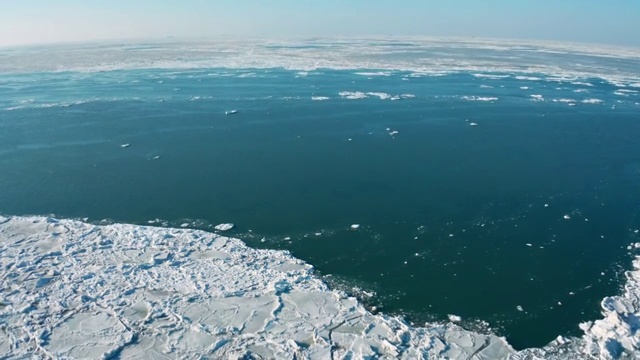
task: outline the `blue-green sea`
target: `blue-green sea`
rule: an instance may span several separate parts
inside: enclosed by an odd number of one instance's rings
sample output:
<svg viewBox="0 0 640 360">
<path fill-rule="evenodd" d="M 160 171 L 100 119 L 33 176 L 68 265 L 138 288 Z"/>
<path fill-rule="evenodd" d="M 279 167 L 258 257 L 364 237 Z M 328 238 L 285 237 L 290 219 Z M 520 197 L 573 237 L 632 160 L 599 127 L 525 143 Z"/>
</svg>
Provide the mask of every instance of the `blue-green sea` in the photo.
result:
<svg viewBox="0 0 640 360">
<path fill-rule="evenodd" d="M 272 69 L 203 68 L 172 70 L 119 70 L 96 72 L 49 72 L 0 74 L 0 213 L 11 215 L 49 215 L 98 222 L 115 222 L 208 229 L 227 221 L 236 225 L 229 233 L 255 247 L 285 249 L 313 265 L 329 284 L 356 296 L 377 311 L 401 316 L 418 325 L 428 321 L 447 321 L 449 313 L 463 317 L 462 327 L 492 331 L 507 338 L 515 348 L 545 345 L 559 335 L 579 335 L 578 323 L 599 317 L 601 298 L 618 293 L 632 258 L 627 246 L 638 239 L 640 224 L 640 89 L 619 92 L 620 87 L 600 79 L 550 80 L 539 74 L 488 73 L 489 77 L 463 71 L 435 77 L 400 71 L 322 69 L 306 72 Z"/>
</svg>

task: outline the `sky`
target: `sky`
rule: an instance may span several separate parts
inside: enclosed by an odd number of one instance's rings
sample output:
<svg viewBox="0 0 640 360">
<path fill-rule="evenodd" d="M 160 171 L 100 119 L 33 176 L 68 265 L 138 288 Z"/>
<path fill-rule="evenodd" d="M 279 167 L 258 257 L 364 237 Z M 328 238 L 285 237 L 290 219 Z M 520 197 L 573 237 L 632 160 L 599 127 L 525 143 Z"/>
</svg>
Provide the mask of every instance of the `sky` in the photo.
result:
<svg viewBox="0 0 640 360">
<path fill-rule="evenodd" d="M 454 36 L 586 42 L 640 47 L 640 1 L 636 0 L 381 0 L 44 0 L 0 0 L 0 46 L 99 40 L 115 40 L 165 38 L 170 36 L 178 38 L 204 38 L 265 36 L 273 38 L 351 36 Z"/>
</svg>

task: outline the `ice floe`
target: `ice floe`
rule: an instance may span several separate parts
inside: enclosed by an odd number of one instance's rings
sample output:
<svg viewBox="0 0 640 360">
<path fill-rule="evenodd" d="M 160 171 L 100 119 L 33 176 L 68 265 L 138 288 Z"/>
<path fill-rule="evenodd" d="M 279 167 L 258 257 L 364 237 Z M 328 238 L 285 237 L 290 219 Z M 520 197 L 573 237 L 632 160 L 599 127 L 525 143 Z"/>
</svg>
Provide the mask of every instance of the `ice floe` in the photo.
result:
<svg viewBox="0 0 640 360">
<path fill-rule="evenodd" d="M 474 101 L 491 102 L 496 101 L 499 99 L 497 97 L 493 97 L 473 96 L 462 96 L 461 99 L 469 101 Z"/>
<path fill-rule="evenodd" d="M 330 100 L 330 98 L 329 97 L 321 96 L 312 96 L 311 99 L 313 101 L 323 101 Z"/>
<path fill-rule="evenodd" d="M 232 223 L 223 223 L 221 224 L 217 225 L 213 228 L 216 230 L 221 231 L 226 231 L 231 230 L 234 226 L 234 224 Z"/>
<path fill-rule="evenodd" d="M 387 93 L 381 92 L 365 92 L 367 93 L 356 91 L 357 92 L 343 91 L 338 94 L 344 99 L 352 100 L 365 99 L 371 97 L 376 97 L 382 100 L 395 100 L 408 99 L 415 98 L 415 95 L 411 94 L 391 95 Z"/>
<path fill-rule="evenodd" d="M 533 94 L 531 95 L 530 96 L 532 101 L 544 101 L 544 99 L 543 95 L 537 94 Z"/>
<path fill-rule="evenodd" d="M 364 93 L 362 92 L 355 92 L 343 91 L 338 94 L 342 97 L 342 98 L 352 100 L 361 99 L 365 99 L 369 97 Z"/>
<path fill-rule="evenodd" d="M 589 104 L 600 104 L 604 103 L 604 101 L 600 99 L 594 98 L 590 98 L 592 99 L 588 99 L 582 100 L 582 103 Z"/>
</svg>

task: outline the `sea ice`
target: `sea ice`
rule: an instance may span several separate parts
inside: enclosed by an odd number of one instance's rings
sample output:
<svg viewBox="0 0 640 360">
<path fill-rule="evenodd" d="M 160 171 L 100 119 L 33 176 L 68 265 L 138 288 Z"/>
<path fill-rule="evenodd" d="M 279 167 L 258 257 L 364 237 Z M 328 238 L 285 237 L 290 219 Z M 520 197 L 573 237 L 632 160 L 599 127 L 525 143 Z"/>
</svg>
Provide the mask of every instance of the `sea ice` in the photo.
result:
<svg viewBox="0 0 640 360">
<path fill-rule="evenodd" d="M 231 230 L 234 226 L 234 224 L 232 223 L 223 223 L 221 224 L 217 225 L 213 228 L 216 230 L 221 231 L 226 231 Z"/>
<path fill-rule="evenodd" d="M 496 97 L 492 97 L 472 96 L 462 96 L 461 99 L 471 101 L 476 101 L 489 102 L 496 101 L 499 99 Z"/>
<path fill-rule="evenodd" d="M 127 148 L 131 146 L 130 145 L 129 143 L 127 143 L 119 145 L 123 148 Z"/>
<path fill-rule="evenodd" d="M 360 228 L 360 225 L 358 224 L 353 224 L 349 227 L 353 230 L 356 230 Z"/>
</svg>

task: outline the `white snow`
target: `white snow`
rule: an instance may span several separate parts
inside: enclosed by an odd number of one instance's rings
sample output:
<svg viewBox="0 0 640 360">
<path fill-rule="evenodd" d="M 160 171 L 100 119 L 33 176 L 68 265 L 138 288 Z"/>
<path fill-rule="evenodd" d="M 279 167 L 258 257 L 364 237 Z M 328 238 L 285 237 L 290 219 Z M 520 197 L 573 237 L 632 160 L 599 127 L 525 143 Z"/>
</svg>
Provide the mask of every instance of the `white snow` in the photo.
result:
<svg viewBox="0 0 640 360">
<path fill-rule="evenodd" d="M 221 224 L 217 225 L 213 228 L 216 230 L 221 231 L 226 231 L 231 230 L 234 226 L 234 224 L 232 223 L 223 223 Z"/>
<path fill-rule="evenodd" d="M 459 316 L 451 314 L 449 314 L 448 317 L 449 321 L 451 321 L 453 323 L 461 322 L 462 320 L 463 319 Z"/>
</svg>

